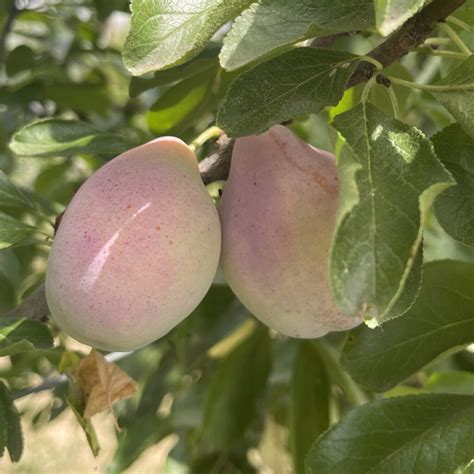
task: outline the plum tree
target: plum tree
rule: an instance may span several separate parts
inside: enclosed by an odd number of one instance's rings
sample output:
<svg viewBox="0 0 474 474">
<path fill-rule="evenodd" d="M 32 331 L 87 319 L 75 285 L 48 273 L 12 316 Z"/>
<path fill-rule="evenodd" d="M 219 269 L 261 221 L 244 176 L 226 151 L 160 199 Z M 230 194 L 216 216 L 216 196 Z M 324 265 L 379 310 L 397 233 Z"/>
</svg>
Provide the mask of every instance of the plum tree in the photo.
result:
<svg viewBox="0 0 474 474">
<path fill-rule="evenodd" d="M 221 262 L 224 274 L 232 289 L 247 308 L 267 325 L 288 336 L 314 338 L 335 330 L 344 330 L 357 325 L 360 321 L 343 315 L 333 301 L 329 284 L 328 263 L 332 235 L 335 225 L 338 195 L 338 184 L 334 155 L 307 145 L 284 126 L 275 125 L 265 134 L 240 138 L 235 143 L 230 174 L 219 207 L 223 236 Z"/>
<path fill-rule="evenodd" d="M 0 473 L 44 472 L 111 472 L 179 470 L 186 472 L 252 473 L 270 471 L 300 474 L 390 472 L 467 472 L 473 469 L 474 449 L 474 61 L 474 0 L 172 0 L 75 0 L 71 2 L 0 0 Z M 93 415 L 118 403 L 115 419 Z M 66 208 L 62 225 L 50 226 Z M 98 349 L 75 343 L 66 333 Z M 169 136 L 132 150 L 137 145 L 164 136 Z"/>
<path fill-rule="evenodd" d="M 145 345 L 163 336 L 193 311 L 205 295 L 211 284 L 218 265 L 221 239 L 220 224 L 216 209 L 201 180 L 195 155 L 185 143 L 174 137 L 162 137 L 123 153 L 105 165 L 83 184 L 66 210 L 53 244 L 48 264 L 46 280 L 47 301 L 54 319 L 65 332 L 80 341 L 100 349 L 120 351 L 132 350 Z"/>
</svg>

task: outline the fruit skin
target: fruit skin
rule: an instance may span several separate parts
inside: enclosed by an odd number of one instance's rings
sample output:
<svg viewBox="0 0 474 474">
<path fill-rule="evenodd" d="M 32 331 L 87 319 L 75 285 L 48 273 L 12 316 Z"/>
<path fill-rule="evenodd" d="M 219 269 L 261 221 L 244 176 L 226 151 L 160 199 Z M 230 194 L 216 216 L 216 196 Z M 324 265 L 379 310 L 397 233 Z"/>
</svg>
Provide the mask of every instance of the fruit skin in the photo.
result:
<svg viewBox="0 0 474 474">
<path fill-rule="evenodd" d="M 126 152 L 106 164 L 85 182 L 74 197 L 64 215 L 54 241 L 48 263 L 46 279 L 46 294 L 49 307 L 54 319 L 64 331 L 79 341 L 100 349 L 114 351 L 128 351 L 141 347 L 163 336 L 193 311 L 203 298 L 211 285 L 218 265 L 221 240 L 220 224 L 217 211 L 201 180 L 195 155 L 182 140 L 171 137 L 162 137 Z"/>
<path fill-rule="evenodd" d="M 329 284 L 329 255 L 333 231 L 335 227 L 338 195 L 338 185 L 335 159 L 332 154 L 312 147 L 303 142 L 284 126 L 276 125 L 264 134 L 239 138 L 234 147 L 230 174 L 219 205 L 222 230 L 221 266 L 229 285 L 245 306 L 258 318 L 273 329 L 291 337 L 315 338 L 335 330 L 344 330 L 356 326 L 360 321 L 343 315 L 333 301 Z"/>
</svg>

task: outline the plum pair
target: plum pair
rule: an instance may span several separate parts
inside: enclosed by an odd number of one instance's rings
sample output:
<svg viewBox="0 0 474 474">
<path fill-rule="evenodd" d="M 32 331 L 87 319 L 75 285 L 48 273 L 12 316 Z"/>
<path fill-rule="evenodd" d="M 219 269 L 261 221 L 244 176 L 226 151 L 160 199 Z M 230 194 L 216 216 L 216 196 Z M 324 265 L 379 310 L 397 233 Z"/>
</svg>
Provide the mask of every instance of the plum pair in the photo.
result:
<svg viewBox="0 0 474 474">
<path fill-rule="evenodd" d="M 77 340 L 100 349 L 118 351 L 134 350 L 162 337 L 192 312 L 204 297 L 212 283 L 220 260 L 225 277 L 234 292 L 251 312 L 269 326 L 287 335 L 297 337 L 320 337 L 329 331 L 346 329 L 360 322 L 342 315 L 332 299 L 328 279 L 328 255 L 336 217 L 338 186 L 334 156 L 307 145 L 285 127 L 277 125 L 262 135 L 241 138 L 236 141 L 230 174 L 219 207 L 219 215 L 201 180 L 196 156 L 185 143 L 175 137 L 162 137 L 128 151 L 107 163 L 84 183 L 67 208 L 53 243 L 46 274 L 46 296 L 52 316 L 62 329 Z"/>
</svg>

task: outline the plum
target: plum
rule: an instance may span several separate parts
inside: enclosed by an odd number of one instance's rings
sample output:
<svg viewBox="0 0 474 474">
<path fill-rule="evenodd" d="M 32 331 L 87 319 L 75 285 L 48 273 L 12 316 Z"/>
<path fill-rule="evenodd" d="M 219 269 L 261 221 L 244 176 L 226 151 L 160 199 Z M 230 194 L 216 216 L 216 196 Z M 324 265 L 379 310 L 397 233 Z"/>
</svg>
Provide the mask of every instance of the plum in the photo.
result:
<svg viewBox="0 0 474 474">
<path fill-rule="evenodd" d="M 333 300 L 329 282 L 329 256 L 333 231 L 335 227 L 338 196 L 339 192 L 335 159 L 332 154 L 309 146 L 298 138 L 286 127 L 277 124 L 264 134 L 239 138 L 234 147 L 230 174 L 219 205 L 222 230 L 221 264 L 224 275 L 233 291 L 247 308 L 264 323 L 283 334 L 294 337 L 315 338 L 332 331 L 349 329 L 361 321 L 342 314 Z"/>
<path fill-rule="evenodd" d="M 196 157 L 185 143 L 175 137 L 162 137 L 125 152 L 104 165 L 83 184 L 67 208 L 53 243 L 47 269 L 46 282 L 47 301 L 53 318 L 64 331 L 79 341 L 100 349 L 114 351 L 125 351 L 137 349 L 163 336 L 190 314 L 203 298 L 211 285 L 219 262 L 221 231 L 217 211 L 200 178 Z"/>
</svg>

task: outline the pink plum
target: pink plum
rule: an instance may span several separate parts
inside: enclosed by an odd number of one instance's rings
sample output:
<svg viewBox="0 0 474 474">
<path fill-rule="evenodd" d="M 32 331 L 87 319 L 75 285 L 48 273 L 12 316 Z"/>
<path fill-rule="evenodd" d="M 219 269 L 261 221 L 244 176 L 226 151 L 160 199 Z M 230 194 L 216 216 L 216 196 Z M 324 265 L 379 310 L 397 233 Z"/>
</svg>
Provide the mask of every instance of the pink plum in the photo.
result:
<svg viewBox="0 0 474 474">
<path fill-rule="evenodd" d="M 49 259 L 46 278 L 47 301 L 54 320 L 67 333 L 79 341 L 100 349 L 114 351 L 128 351 L 141 347 L 163 336 L 191 313 L 204 297 L 212 282 L 218 265 L 221 241 L 220 223 L 216 209 L 201 180 L 195 155 L 185 143 L 174 137 L 162 137 L 123 153 L 102 167 L 83 184 L 67 208 L 54 241 Z"/>
<path fill-rule="evenodd" d="M 221 266 L 229 285 L 242 302 L 256 317 L 275 330 L 292 337 L 313 338 L 320 337 L 330 331 L 345 330 L 361 322 L 343 315 L 333 300 L 329 283 L 329 255 L 333 231 L 335 227 L 338 196 L 338 181 L 334 155 L 312 147 L 298 139 L 287 127 L 276 125 L 264 134 L 239 138 L 234 147 L 230 173 L 219 207 L 222 229 Z"/>
</svg>

